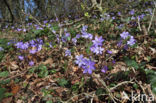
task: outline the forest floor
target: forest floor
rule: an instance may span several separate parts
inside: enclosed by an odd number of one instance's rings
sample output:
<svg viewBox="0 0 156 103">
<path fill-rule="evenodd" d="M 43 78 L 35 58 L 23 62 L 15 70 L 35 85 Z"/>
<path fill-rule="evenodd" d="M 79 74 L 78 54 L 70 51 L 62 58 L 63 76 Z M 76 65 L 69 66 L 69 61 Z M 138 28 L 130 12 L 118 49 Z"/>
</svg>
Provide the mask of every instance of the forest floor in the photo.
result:
<svg viewBox="0 0 156 103">
<path fill-rule="evenodd" d="M 99 18 L 88 14 L 82 20 L 78 22 L 68 19 L 64 22 L 60 22 L 57 20 L 47 20 L 43 21 L 38 24 L 34 19 L 34 22 L 23 25 L 11 26 L 7 26 L 2 30 L 0 32 L 0 102 L 5 103 L 121 103 L 131 103 L 138 102 L 143 103 L 156 101 L 156 47 L 156 21 L 154 9 L 155 8 L 152 4 L 141 9 L 139 8 L 129 8 L 123 12 L 111 11 L 107 12 L 103 17 Z M 72 23 L 67 26 L 67 22 Z M 76 22 L 73 25 L 72 22 Z"/>
</svg>

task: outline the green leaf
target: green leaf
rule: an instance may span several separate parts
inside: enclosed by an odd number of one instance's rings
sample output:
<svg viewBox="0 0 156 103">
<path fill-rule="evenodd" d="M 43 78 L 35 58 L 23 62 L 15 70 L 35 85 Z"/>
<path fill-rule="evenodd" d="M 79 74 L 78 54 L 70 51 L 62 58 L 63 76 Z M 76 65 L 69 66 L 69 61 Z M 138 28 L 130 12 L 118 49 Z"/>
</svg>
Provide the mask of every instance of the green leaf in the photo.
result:
<svg viewBox="0 0 156 103">
<path fill-rule="evenodd" d="M 98 88 L 96 91 L 96 95 L 98 95 L 106 93 L 106 91 L 102 88 Z"/>
<path fill-rule="evenodd" d="M 4 97 L 4 96 L 6 89 L 5 88 L 1 88 L 0 86 L 0 102 Z"/>
<path fill-rule="evenodd" d="M 68 83 L 68 81 L 67 80 L 63 78 L 64 79 L 59 79 L 58 84 L 63 87 L 67 85 Z"/>
<path fill-rule="evenodd" d="M 4 84 L 3 85 L 10 83 L 11 80 L 9 79 L 5 80 L 0 81 L 0 84 Z"/>
<path fill-rule="evenodd" d="M 138 85 L 135 83 L 134 82 L 133 87 L 136 89 L 138 89 Z"/>
<path fill-rule="evenodd" d="M 0 77 L 6 77 L 10 74 L 9 73 L 8 71 L 2 71 L 4 72 L 0 72 Z"/>
<path fill-rule="evenodd" d="M 49 73 L 46 66 L 43 65 L 39 67 L 40 73 L 39 71 L 38 76 L 42 78 L 48 76 Z"/>
<path fill-rule="evenodd" d="M 131 67 L 135 67 L 133 68 L 137 69 L 139 68 L 139 66 L 135 60 L 132 60 L 127 58 L 126 57 L 125 62 L 127 65 L 127 66 Z"/>
<path fill-rule="evenodd" d="M 3 95 L 6 97 L 12 96 L 14 94 L 12 93 L 7 92 Z"/>
<path fill-rule="evenodd" d="M 46 101 L 46 103 L 53 103 L 53 102 L 49 100 L 50 101 Z"/>
</svg>

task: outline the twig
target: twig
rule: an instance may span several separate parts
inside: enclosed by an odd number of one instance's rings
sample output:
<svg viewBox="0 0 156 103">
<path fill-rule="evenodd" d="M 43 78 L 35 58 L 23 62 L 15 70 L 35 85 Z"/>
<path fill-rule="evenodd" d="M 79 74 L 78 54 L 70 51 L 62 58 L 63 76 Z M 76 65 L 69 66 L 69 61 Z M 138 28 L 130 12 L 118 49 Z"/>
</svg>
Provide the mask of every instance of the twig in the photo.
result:
<svg viewBox="0 0 156 103">
<path fill-rule="evenodd" d="M 71 23 L 62 24 L 61 27 L 64 27 L 71 26 L 77 23 L 78 22 L 82 21 L 83 20 L 84 20 L 83 16 L 82 18 L 76 20 Z"/>
<path fill-rule="evenodd" d="M 109 94 L 110 97 L 114 103 L 115 103 L 117 102 L 113 99 L 115 98 L 116 99 L 111 92 L 111 91 L 107 86 L 105 82 L 101 79 L 94 73 L 93 72 L 93 77 L 94 75 L 97 79 L 98 80 L 99 80 L 106 89 Z"/>
<path fill-rule="evenodd" d="M 140 24 L 140 20 L 139 17 L 137 17 L 138 21 L 139 30 L 142 31 Z"/>
<path fill-rule="evenodd" d="M 0 81 L 4 81 L 8 79 L 13 79 L 17 77 L 25 74 L 28 70 L 28 69 L 24 71 L 22 71 L 16 75 L 14 75 L 4 79 L 0 79 Z"/>
<path fill-rule="evenodd" d="M 156 6 L 153 11 L 150 23 L 148 27 L 148 33 L 151 27 L 154 16 L 155 12 L 155 10 Z"/>
<path fill-rule="evenodd" d="M 131 81 L 133 80 L 129 81 L 125 81 L 118 84 L 114 87 L 110 88 L 111 92 L 112 91 L 123 85 L 128 84 L 133 84 L 135 83 Z"/>
</svg>

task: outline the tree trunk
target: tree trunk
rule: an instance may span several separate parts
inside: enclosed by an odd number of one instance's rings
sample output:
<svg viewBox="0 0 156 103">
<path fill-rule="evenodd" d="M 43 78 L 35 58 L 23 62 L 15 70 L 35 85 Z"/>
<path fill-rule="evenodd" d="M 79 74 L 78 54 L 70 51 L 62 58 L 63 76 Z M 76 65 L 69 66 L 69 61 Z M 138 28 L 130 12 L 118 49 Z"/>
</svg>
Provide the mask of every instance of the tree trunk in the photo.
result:
<svg viewBox="0 0 156 103">
<path fill-rule="evenodd" d="M 12 24 L 14 20 L 14 15 L 13 14 L 7 1 L 5 0 L 3 0 L 9 11 L 11 16 L 11 20 Z"/>
</svg>

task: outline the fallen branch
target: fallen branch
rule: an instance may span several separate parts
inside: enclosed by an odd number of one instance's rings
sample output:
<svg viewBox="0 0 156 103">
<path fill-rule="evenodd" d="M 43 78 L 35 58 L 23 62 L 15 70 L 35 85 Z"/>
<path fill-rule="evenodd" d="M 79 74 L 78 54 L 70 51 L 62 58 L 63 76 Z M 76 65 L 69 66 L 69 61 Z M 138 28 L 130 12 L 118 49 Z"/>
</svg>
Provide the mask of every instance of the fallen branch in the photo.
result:
<svg viewBox="0 0 156 103">
<path fill-rule="evenodd" d="M 129 84 L 133 84 L 135 83 L 131 81 L 133 80 L 129 81 L 125 81 L 118 84 L 114 87 L 110 88 L 111 92 L 112 91 L 123 85 Z"/>
<path fill-rule="evenodd" d="M 97 77 L 97 81 L 98 79 L 100 83 L 101 81 L 101 84 L 105 87 L 107 92 L 109 93 L 109 97 L 112 99 L 113 103 L 118 103 L 114 100 L 116 99 L 117 101 L 118 99 L 114 97 L 111 91 L 107 86 L 105 82 L 101 79 L 94 73 L 93 74 L 93 75 L 96 79 Z"/>
</svg>

